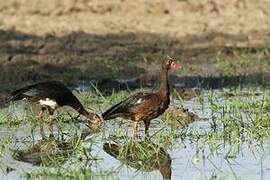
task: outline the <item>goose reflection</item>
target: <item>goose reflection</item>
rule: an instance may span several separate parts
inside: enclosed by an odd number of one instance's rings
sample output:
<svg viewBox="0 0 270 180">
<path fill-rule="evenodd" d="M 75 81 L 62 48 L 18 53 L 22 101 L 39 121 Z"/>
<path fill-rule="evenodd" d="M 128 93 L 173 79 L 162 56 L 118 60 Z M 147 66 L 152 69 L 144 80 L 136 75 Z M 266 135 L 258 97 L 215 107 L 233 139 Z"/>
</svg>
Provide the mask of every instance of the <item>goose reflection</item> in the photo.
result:
<svg viewBox="0 0 270 180">
<path fill-rule="evenodd" d="M 171 158 L 169 154 L 161 147 L 155 144 L 151 141 L 149 139 L 139 142 L 133 140 L 135 139 L 129 139 L 127 143 L 116 142 L 110 143 L 104 143 L 103 146 L 103 150 L 110 155 L 125 164 L 140 171 L 146 172 L 150 172 L 155 170 L 159 170 L 164 180 L 168 180 L 171 179 L 171 173 L 172 175 L 171 166 Z"/>
<path fill-rule="evenodd" d="M 47 166 L 52 165 L 63 164 L 71 156 L 73 152 L 76 147 L 76 143 L 80 140 L 84 140 L 87 136 L 96 132 L 96 128 L 95 130 L 91 129 L 85 129 L 78 135 L 74 135 L 74 137 L 67 140 L 68 138 L 64 139 L 62 134 L 62 137 L 55 138 L 54 136 L 50 136 L 49 138 L 44 137 L 36 143 L 32 145 L 26 149 L 22 150 L 13 150 L 14 152 L 13 157 L 17 160 L 30 163 L 34 165 L 43 165 Z"/>
</svg>

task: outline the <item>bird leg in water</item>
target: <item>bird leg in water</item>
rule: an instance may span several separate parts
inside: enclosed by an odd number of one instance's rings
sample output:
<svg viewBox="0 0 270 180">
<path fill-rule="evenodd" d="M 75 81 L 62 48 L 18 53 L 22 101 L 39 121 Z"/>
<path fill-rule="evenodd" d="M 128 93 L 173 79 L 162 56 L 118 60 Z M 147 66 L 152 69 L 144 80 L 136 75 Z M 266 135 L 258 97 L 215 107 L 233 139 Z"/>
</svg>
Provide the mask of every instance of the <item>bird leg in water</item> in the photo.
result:
<svg viewBox="0 0 270 180">
<path fill-rule="evenodd" d="M 40 131 L 41 135 L 44 135 L 44 111 L 47 109 L 44 107 L 42 107 L 40 113 L 39 112 L 40 126 Z"/>
<path fill-rule="evenodd" d="M 138 138 L 138 136 L 139 122 L 137 121 L 135 121 L 133 125 L 133 138 L 134 136 L 136 140 Z"/>
<path fill-rule="evenodd" d="M 48 121 L 49 125 L 49 130 L 52 135 L 53 133 L 53 116 L 54 110 L 50 108 L 48 108 L 49 112 L 49 117 Z"/>
<path fill-rule="evenodd" d="M 148 137 L 149 135 L 149 130 L 148 132 L 149 129 L 150 121 L 144 121 L 145 127 L 145 133 Z"/>
</svg>

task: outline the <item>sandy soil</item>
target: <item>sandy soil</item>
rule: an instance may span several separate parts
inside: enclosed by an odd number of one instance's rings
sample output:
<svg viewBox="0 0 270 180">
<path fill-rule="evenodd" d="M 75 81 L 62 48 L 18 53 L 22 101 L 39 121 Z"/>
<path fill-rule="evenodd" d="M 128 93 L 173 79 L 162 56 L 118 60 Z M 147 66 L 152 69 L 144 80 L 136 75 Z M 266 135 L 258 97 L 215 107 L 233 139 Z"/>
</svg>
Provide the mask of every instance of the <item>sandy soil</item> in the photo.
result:
<svg viewBox="0 0 270 180">
<path fill-rule="evenodd" d="M 148 73 L 147 78 L 151 79 L 158 72 L 161 60 L 167 54 L 180 59 L 186 68 L 177 75 L 182 76 L 195 76 L 212 77 L 233 75 L 237 76 L 255 74 L 268 71 L 264 63 L 256 63 L 269 55 L 270 29 L 270 0 L 255 1 L 247 0 L 230 0 L 226 1 L 212 0 L 170 0 L 166 1 L 158 0 L 149 1 L 145 0 L 130 1 L 126 0 L 48 0 L 44 1 L 28 0 L 9 0 L 0 2 L 0 89 L 2 96 L 7 97 L 2 93 L 23 85 L 37 81 L 48 79 L 55 79 L 70 83 L 80 80 L 99 79 L 133 78 Z M 234 50 L 253 54 L 254 62 L 251 67 L 243 68 L 240 63 L 240 68 L 228 68 L 223 73 L 224 67 L 217 67 L 217 57 L 234 56 Z M 257 48 L 261 51 L 264 57 L 257 59 Z"/>
<path fill-rule="evenodd" d="M 8 30 L 13 28 L 24 33 L 35 35 L 43 35 L 49 33 L 54 33 L 58 35 L 72 32 L 81 31 L 88 33 L 100 34 L 136 32 L 144 32 L 167 35 L 174 37 L 180 37 L 199 34 L 207 32 L 212 32 L 237 35 L 241 34 L 258 33 L 262 31 L 269 31 L 270 22 L 269 18 L 270 0 L 253 1 L 249 0 L 230 0 L 226 1 L 212 0 L 168 0 L 170 1 L 156 0 L 151 1 L 145 0 L 130 1 L 126 0 L 56 0 L 37 1 L 35 0 L 11 0 L 0 2 L 0 17 L 4 25 L 4 29 Z"/>
</svg>

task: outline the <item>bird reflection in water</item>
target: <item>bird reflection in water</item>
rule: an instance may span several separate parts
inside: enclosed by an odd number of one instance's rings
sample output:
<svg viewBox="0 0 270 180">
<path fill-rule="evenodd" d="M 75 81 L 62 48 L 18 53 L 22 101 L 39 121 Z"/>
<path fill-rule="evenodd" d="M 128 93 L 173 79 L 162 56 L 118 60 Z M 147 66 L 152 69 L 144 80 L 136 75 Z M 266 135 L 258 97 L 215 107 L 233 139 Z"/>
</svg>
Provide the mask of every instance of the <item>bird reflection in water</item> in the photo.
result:
<svg viewBox="0 0 270 180">
<path fill-rule="evenodd" d="M 123 163 L 131 167 L 143 172 L 150 172 L 155 170 L 159 170 L 164 180 L 168 180 L 171 179 L 171 173 L 172 175 L 171 166 L 171 158 L 169 154 L 161 147 L 155 144 L 149 139 L 139 142 L 133 140 L 135 139 L 129 139 L 126 143 L 122 143 L 120 142 L 116 143 L 115 141 L 112 143 L 104 143 L 103 146 L 103 150 L 107 153 Z"/>
<path fill-rule="evenodd" d="M 54 136 L 50 136 L 49 138 L 44 138 L 44 137 L 36 143 L 32 145 L 28 148 L 23 150 L 13 150 L 14 152 L 14 156 L 13 154 L 14 159 L 21 161 L 30 163 L 34 165 L 42 165 L 47 166 L 52 165 L 63 164 L 72 154 L 77 145 L 78 141 L 84 140 L 89 134 L 91 134 L 96 133 L 97 129 L 85 129 L 81 134 L 77 135 L 76 135 L 72 138 L 67 138 L 65 139 L 62 137 L 55 138 Z"/>
</svg>

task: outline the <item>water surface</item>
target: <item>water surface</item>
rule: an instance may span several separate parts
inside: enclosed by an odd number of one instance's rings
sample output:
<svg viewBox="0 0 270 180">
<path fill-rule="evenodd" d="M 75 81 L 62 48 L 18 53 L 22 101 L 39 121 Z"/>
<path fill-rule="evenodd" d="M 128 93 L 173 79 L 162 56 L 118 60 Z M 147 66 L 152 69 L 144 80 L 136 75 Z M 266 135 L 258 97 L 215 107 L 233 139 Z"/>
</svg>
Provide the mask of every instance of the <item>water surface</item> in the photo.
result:
<svg viewBox="0 0 270 180">
<path fill-rule="evenodd" d="M 209 94 L 214 93 L 218 98 L 215 100 L 221 105 L 225 104 L 224 96 L 224 92 L 218 90 L 211 92 L 203 92 L 199 97 L 195 97 L 188 100 L 180 101 L 175 98 L 172 100 L 171 107 L 178 107 L 182 106 L 192 112 L 198 115 L 199 119 L 185 127 L 180 128 L 176 128 L 165 123 L 159 118 L 151 122 L 150 129 L 150 139 L 144 139 L 143 133 L 144 127 L 142 123 L 140 130 L 141 137 L 138 140 L 138 142 L 134 144 L 131 137 L 132 127 L 132 121 L 126 121 L 121 119 L 106 121 L 105 125 L 99 130 L 88 130 L 86 126 L 82 124 L 72 125 L 66 123 L 64 128 L 55 128 L 55 138 L 42 139 L 38 131 L 38 126 L 35 127 L 26 121 L 13 128 L 0 127 L 0 136 L 2 142 L 10 137 L 12 140 L 6 142 L 1 152 L 1 179 L 21 179 L 23 174 L 39 169 L 52 168 L 56 168 L 49 163 L 44 163 L 41 167 L 42 161 L 46 161 L 50 158 L 56 159 L 60 166 L 72 169 L 76 166 L 77 161 L 72 152 L 72 148 L 74 148 L 74 137 L 68 133 L 83 132 L 83 147 L 87 147 L 88 151 L 99 160 L 89 165 L 96 176 L 96 179 L 175 179 L 234 179 L 238 178 L 247 179 L 267 179 L 270 174 L 270 161 L 269 156 L 270 144 L 268 140 L 262 142 L 252 141 L 243 141 L 240 146 L 234 145 L 229 142 L 218 139 L 214 142 L 215 148 L 202 136 L 211 130 L 213 122 L 213 118 L 218 118 L 220 114 L 214 111 L 209 99 Z M 23 105 L 16 105 L 14 115 L 24 116 L 26 112 Z M 251 96 L 244 96 L 240 99 L 243 101 L 249 100 Z M 1 111 L 14 111 L 14 107 L 7 109 Z M 109 175 L 101 175 L 103 171 L 110 172 Z M 256 95 L 259 98 L 262 94 L 260 89 Z M 14 149 L 20 156 L 14 157 Z M 246 113 L 242 111 L 242 116 L 248 118 Z M 69 131 L 67 126 L 72 126 L 73 131 Z M 49 155 L 43 152 L 50 149 Z M 243 90 L 243 95 L 247 90 Z M 199 138 L 194 138 L 195 134 Z M 188 135 L 193 133 L 192 137 Z M 163 139 L 170 139 L 167 141 Z"/>
</svg>

